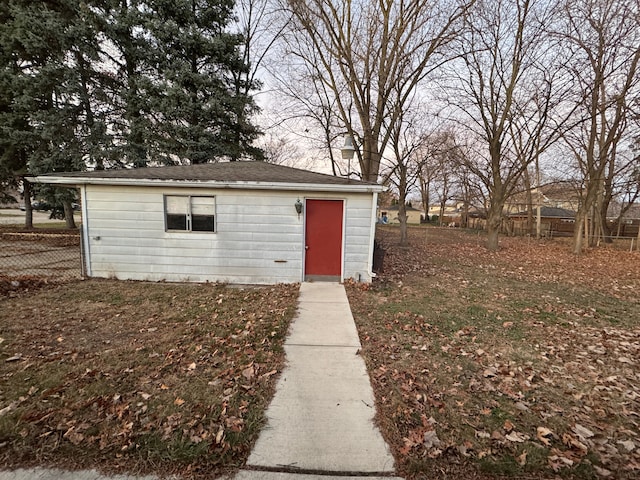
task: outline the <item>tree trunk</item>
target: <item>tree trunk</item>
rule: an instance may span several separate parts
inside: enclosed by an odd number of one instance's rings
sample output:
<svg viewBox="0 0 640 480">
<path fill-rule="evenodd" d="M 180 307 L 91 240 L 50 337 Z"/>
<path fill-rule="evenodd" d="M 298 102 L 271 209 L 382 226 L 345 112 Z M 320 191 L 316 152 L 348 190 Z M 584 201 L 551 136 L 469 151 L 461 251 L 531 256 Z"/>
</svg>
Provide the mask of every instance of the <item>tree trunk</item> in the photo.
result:
<svg viewBox="0 0 640 480">
<path fill-rule="evenodd" d="M 378 150 L 378 146 L 373 136 L 369 134 L 365 134 L 364 138 L 362 154 L 360 160 L 362 176 L 362 180 L 376 183 L 378 179 L 378 175 L 381 161 L 381 155 Z"/>
<path fill-rule="evenodd" d="M 488 250 L 493 252 L 498 251 L 499 247 L 499 227 L 492 227 L 489 221 L 487 225 L 488 230 L 487 237 L 487 246 Z"/>
<path fill-rule="evenodd" d="M 399 200 L 398 219 L 400 223 L 400 246 L 408 246 L 407 221 L 406 206 L 408 186 L 407 185 L 407 174 L 406 165 L 403 163 L 399 163 L 399 180 L 398 184 L 399 194 Z"/>
<path fill-rule="evenodd" d="M 463 209 L 461 219 L 461 228 L 468 228 L 469 205 L 469 203 L 465 200 L 463 204 Z"/>
<path fill-rule="evenodd" d="M 533 230 L 534 222 L 533 224 L 534 218 L 533 212 L 534 210 L 533 199 L 533 195 L 531 185 L 531 181 L 528 170 L 524 168 L 523 173 L 523 178 L 525 190 L 526 203 L 527 213 L 526 228 L 527 234 L 531 234 Z"/>
<path fill-rule="evenodd" d="M 590 233 L 590 223 L 588 220 L 589 216 L 589 212 L 593 210 L 594 205 L 597 193 L 597 185 L 593 181 L 591 185 L 587 185 L 587 187 L 576 215 L 576 222 L 574 230 L 574 241 L 573 254 L 581 254 L 585 240 L 587 245 L 589 245 Z"/>
<path fill-rule="evenodd" d="M 421 192 L 422 204 L 424 212 L 424 218 L 427 223 L 429 220 L 429 208 L 430 202 L 429 187 L 427 183 L 423 181 L 420 182 Z"/>
<path fill-rule="evenodd" d="M 23 186 L 23 191 L 25 207 L 25 229 L 29 230 L 33 229 L 33 211 L 31 201 L 31 189 L 30 184 L 27 180 L 23 178 L 22 180 Z"/>
<path fill-rule="evenodd" d="M 487 221 L 487 246 L 488 250 L 494 252 L 499 250 L 499 234 L 502 221 L 502 213 L 503 205 L 492 205 L 489 211 Z"/>
<path fill-rule="evenodd" d="M 613 243 L 612 235 L 612 231 L 609 224 L 607 220 L 607 214 L 609 207 L 610 203 L 610 199 L 605 195 L 602 199 L 600 206 L 600 219 L 602 231 L 604 242 L 609 244 Z"/>
<path fill-rule="evenodd" d="M 71 200 L 64 200 L 63 205 L 64 215 L 66 224 L 66 228 L 71 229 L 75 229 L 77 228 L 74 217 L 74 213 Z"/>
<path fill-rule="evenodd" d="M 402 202 L 399 204 L 398 217 L 400 224 L 400 246 L 408 246 L 407 220 L 406 209 L 405 204 L 406 203 Z"/>
<path fill-rule="evenodd" d="M 585 221 L 585 212 L 582 212 L 580 208 L 576 215 L 576 221 L 574 229 L 574 242 L 573 253 L 579 256 L 582 252 L 583 232 Z"/>
</svg>

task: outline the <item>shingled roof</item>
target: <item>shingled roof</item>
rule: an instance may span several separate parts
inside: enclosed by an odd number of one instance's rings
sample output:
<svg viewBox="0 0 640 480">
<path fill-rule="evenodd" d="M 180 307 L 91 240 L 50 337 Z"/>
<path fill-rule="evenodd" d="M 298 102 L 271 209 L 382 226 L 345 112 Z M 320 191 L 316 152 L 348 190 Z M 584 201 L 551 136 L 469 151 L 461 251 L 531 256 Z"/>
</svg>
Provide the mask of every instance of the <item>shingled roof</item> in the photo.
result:
<svg viewBox="0 0 640 480">
<path fill-rule="evenodd" d="M 38 177 L 98 178 L 111 179 L 146 179 L 188 181 L 252 182 L 267 182 L 340 184 L 367 183 L 329 175 L 258 161 L 237 161 L 181 166 L 168 166 L 127 169 L 106 170 L 86 172 L 70 172 L 45 174 Z"/>
<path fill-rule="evenodd" d="M 109 170 L 85 172 L 72 172 L 52 173 L 31 177 L 29 180 L 42 183 L 73 184 L 95 183 L 106 184 L 146 184 L 163 183 L 221 185 L 231 186 L 252 185 L 256 187 L 263 185 L 317 185 L 354 188 L 359 189 L 365 188 L 377 191 L 383 188 L 374 183 L 340 177 L 257 161 L 236 161 L 183 166 L 172 166 Z"/>
<path fill-rule="evenodd" d="M 548 218 L 557 218 L 570 219 L 575 217 L 575 212 L 562 208 L 542 206 L 541 209 L 541 217 Z M 521 212 L 509 214 L 509 217 L 524 217 L 528 215 L 528 211 L 523 211 Z M 535 207 L 533 211 L 535 213 Z"/>
</svg>

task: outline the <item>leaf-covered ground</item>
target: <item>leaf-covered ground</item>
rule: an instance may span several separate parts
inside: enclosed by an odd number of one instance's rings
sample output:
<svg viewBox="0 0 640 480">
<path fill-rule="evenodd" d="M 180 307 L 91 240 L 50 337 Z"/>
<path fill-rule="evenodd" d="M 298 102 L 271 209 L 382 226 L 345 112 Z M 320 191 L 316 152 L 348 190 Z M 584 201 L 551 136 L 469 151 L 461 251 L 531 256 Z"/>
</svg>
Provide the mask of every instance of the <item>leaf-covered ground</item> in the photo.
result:
<svg viewBox="0 0 640 480">
<path fill-rule="evenodd" d="M 401 474 L 410 478 L 493 478 L 504 475 L 520 478 L 602 478 L 631 479 L 640 478 L 640 253 L 604 248 L 591 250 L 579 257 L 572 255 L 567 242 L 504 238 L 499 253 L 489 253 L 484 247 L 484 237 L 454 229 L 420 228 L 410 229 L 410 248 L 397 247 L 398 230 L 384 227 L 377 234 L 386 250 L 384 272 L 372 287 L 351 285 L 348 291 L 377 401 L 379 426 L 394 452 Z"/>
<path fill-rule="evenodd" d="M 0 468 L 34 465 L 53 465 L 65 468 L 99 468 L 109 471 L 173 473 L 209 477 L 243 464 L 263 423 L 263 412 L 274 391 L 275 379 L 283 364 L 282 344 L 295 308 L 298 290 L 296 285 L 245 289 L 228 288 L 220 285 L 187 285 L 93 280 L 56 285 L 36 285 L 41 288 L 11 291 L 9 296 L 0 297 Z M 20 285 L 31 285 L 30 279 L 20 279 Z"/>
</svg>

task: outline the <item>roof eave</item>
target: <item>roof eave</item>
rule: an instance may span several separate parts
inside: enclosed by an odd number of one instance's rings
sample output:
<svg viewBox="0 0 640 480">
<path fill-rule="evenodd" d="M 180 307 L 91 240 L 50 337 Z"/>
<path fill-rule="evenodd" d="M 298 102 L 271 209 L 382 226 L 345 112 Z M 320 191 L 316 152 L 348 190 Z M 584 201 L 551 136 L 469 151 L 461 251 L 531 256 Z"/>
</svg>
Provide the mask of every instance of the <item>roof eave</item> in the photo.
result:
<svg viewBox="0 0 640 480">
<path fill-rule="evenodd" d="M 239 181 L 233 182 L 219 181 L 175 180 L 153 179 L 103 178 L 52 176 L 31 176 L 26 178 L 29 182 L 71 186 L 94 185 L 133 186 L 157 186 L 188 188 L 244 189 L 249 190 L 272 190 L 342 192 L 367 193 L 380 192 L 384 191 L 384 186 L 373 184 L 331 184 L 309 183 L 269 182 Z"/>
</svg>

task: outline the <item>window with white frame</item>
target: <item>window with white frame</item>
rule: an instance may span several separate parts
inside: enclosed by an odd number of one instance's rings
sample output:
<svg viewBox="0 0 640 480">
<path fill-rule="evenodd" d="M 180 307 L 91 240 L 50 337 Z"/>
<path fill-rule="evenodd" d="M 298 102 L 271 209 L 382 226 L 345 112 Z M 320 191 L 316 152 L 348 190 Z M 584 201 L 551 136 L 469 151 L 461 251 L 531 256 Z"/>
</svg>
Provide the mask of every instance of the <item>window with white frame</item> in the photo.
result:
<svg viewBox="0 0 640 480">
<path fill-rule="evenodd" d="M 165 226 L 167 231 L 215 232 L 215 197 L 211 196 L 189 196 L 165 195 Z"/>
</svg>

